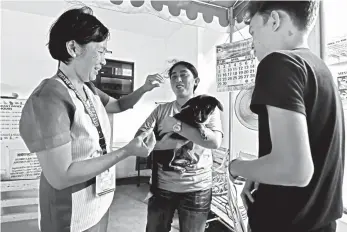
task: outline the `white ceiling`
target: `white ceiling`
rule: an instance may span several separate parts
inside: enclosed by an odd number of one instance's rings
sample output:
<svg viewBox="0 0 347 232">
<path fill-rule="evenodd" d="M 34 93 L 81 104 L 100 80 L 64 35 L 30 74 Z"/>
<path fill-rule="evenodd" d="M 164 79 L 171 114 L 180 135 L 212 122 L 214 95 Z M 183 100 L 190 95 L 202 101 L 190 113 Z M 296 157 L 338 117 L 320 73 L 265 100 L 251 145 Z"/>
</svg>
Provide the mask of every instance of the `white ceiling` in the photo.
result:
<svg viewBox="0 0 347 232">
<path fill-rule="evenodd" d="M 147 36 L 165 38 L 169 37 L 183 26 L 181 24 L 167 21 L 159 18 L 159 17 L 148 14 L 136 14 L 122 13 L 106 9 L 94 8 L 94 13 L 105 25 L 111 29 L 127 31 Z M 1 9 L 5 9 L 9 10 L 41 15 L 49 17 L 56 18 L 67 9 L 74 6 L 62 0 L 56 1 L 42 0 L 40 1 L 1 1 Z"/>
</svg>

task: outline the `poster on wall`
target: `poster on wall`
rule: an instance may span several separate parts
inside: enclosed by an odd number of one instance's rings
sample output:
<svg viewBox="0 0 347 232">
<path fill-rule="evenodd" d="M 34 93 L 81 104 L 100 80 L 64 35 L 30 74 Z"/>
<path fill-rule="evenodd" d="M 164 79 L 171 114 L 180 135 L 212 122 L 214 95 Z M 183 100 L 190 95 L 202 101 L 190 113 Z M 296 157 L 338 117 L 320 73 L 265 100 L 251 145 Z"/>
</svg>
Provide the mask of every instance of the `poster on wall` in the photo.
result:
<svg viewBox="0 0 347 232">
<path fill-rule="evenodd" d="M 339 71 L 337 77 L 338 88 L 343 105 L 343 108 L 346 109 L 347 107 L 347 71 Z"/>
<path fill-rule="evenodd" d="M 39 177 L 41 173 L 41 168 L 39 162 L 35 153 L 31 153 L 24 149 L 14 149 L 10 151 L 8 158 L 8 164 L 6 172 L 2 175 L 2 180 L 18 180 L 35 179 L 39 178 Z"/>
<path fill-rule="evenodd" d="M 1 156 L 1 180 L 17 180 L 36 179 L 40 176 L 41 170 L 37 157 L 35 153 L 30 153 L 27 148 L 22 139 L 19 132 L 19 123 L 21 116 L 22 110 L 24 106 L 26 100 L 22 99 L 0 99 L 0 134 Z"/>
<path fill-rule="evenodd" d="M 327 50 L 326 63 L 330 65 L 340 63 L 347 62 L 347 35 L 336 39 L 335 39 L 327 44 Z"/>
<path fill-rule="evenodd" d="M 219 45 L 216 47 L 217 57 L 216 77 L 217 79 L 217 92 L 226 92 L 244 89 L 246 85 L 247 86 L 253 85 L 255 81 L 257 61 L 254 55 L 252 47 L 252 39 L 248 39 L 240 41 Z"/>
<path fill-rule="evenodd" d="M 22 109 L 25 103 L 25 99 L 0 99 L 1 114 L 0 117 L 0 139 L 1 141 L 18 139 L 20 138 L 19 129 L 19 122 L 21 115 Z"/>
</svg>

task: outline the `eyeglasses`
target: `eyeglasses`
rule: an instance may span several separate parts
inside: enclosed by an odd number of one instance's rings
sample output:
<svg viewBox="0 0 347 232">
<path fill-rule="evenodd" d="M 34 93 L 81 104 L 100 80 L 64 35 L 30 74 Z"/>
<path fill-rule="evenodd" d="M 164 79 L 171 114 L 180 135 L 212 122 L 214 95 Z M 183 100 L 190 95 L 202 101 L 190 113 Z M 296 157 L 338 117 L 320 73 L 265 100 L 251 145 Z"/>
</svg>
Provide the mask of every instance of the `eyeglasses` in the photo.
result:
<svg viewBox="0 0 347 232">
<path fill-rule="evenodd" d="M 112 51 L 108 50 L 105 48 L 106 49 L 102 49 L 102 51 L 98 50 L 99 53 L 103 55 L 108 54 L 112 54 Z"/>
</svg>

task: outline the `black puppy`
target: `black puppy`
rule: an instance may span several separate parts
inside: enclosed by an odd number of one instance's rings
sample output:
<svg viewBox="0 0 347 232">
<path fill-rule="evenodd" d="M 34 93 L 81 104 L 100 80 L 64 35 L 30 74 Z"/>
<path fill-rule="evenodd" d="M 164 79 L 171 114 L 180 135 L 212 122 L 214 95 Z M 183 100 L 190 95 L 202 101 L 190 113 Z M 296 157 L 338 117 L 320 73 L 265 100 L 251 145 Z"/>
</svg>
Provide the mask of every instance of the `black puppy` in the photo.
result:
<svg viewBox="0 0 347 232">
<path fill-rule="evenodd" d="M 181 112 L 177 113 L 173 117 L 180 121 L 200 130 L 201 135 L 205 138 L 203 125 L 214 111 L 217 106 L 223 112 L 223 106 L 215 97 L 207 95 L 199 95 L 187 101 L 182 107 Z M 177 133 L 173 133 L 170 137 L 175 139 L 188 140 Z M 157 138 L 158 142 L 165 135 L 161 135 L 159 139 L 159 135 Z"/>
<path fill-rule="evenodd" d="M 214 97 L 206 95 L 200 95 L 191 99 L 184 104 L 181 111 L 173 116 L 175 118 L 180 121 L 200 130 L 201 137 L 206 140 L 205 132 L 204 130 L 205 126 L 204 125 L 210 116 L 214 111 L 217 106 L 223 112 L 223 107 L 221 103 Z M 155 151 L 158 153 L 157 158 L 157 162 L 161 163 L 163 171 L 177 171 L 181 173 L 185 172 L 190 168 L 194 168 L 199 161 L 199 155 L 195 153 L 194 148 L 193 142 L 188 142 L 179 148 L 175 149 L 173 153 L 165 151 Z M 163 138 L 164 134 L 159 136 L 158 126 L 156 123 L 154 130 L 157 141 L 159 141 Z M 174 132 L 170 137 L 175 139 L 186 140 L 186 138 Z"/>
</svg>

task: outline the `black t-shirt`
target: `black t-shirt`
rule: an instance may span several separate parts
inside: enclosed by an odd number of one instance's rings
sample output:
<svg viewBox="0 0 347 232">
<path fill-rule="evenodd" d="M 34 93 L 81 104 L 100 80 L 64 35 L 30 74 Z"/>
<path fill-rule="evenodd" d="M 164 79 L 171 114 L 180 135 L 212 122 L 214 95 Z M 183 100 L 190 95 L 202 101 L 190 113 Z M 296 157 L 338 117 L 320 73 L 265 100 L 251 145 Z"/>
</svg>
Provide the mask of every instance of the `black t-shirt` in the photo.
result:
<svg viewBox="0 0 347 232">
<path fill-rule="evenodd" d="M 297 49 L 289 51 L 284 51 L 272 53 L 263 59 L 258 66 L 256 81 L 251 104 L 251 110 L 258 114 L 259 124 L 259 157 L 269 154 L 272 149 L 266 105 L 272 106 L 305 114 L 307 121 L 309 138 L 314 168 L 314 173 L 311 181 L 307 187 L 292 187 L 261 184 L 255 194 L 255 202 L 249 208 L 250 225 L 255 229 L 251 232 L 292 232 L 309 231 L 320 227 L 341 217 L 343 209 L 342 202 L 342 187 L 345 145 L 345 140 L 342 104 L 331 73 L 325 63 L 308 49 Z"/>
</svg>

